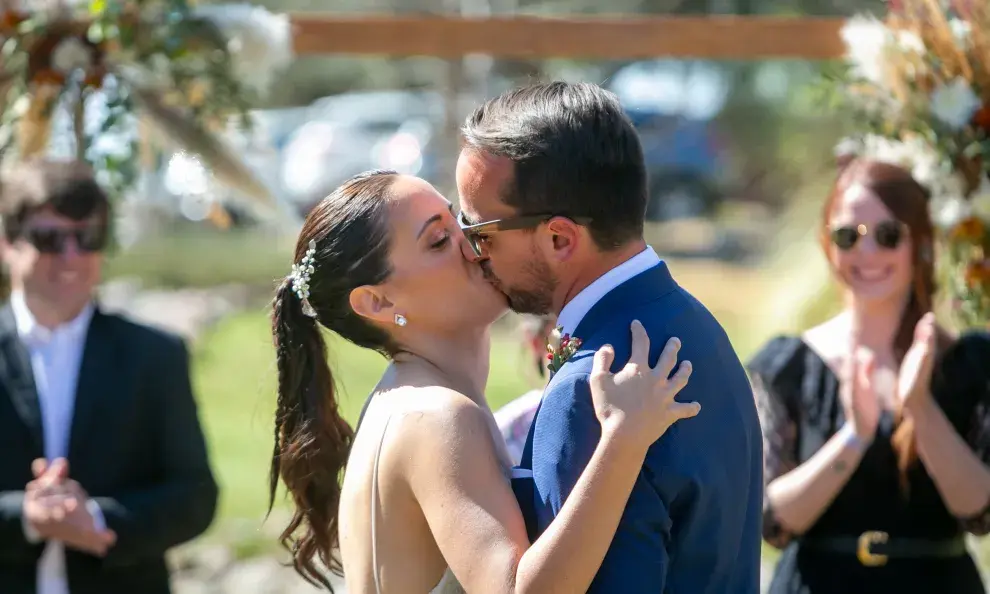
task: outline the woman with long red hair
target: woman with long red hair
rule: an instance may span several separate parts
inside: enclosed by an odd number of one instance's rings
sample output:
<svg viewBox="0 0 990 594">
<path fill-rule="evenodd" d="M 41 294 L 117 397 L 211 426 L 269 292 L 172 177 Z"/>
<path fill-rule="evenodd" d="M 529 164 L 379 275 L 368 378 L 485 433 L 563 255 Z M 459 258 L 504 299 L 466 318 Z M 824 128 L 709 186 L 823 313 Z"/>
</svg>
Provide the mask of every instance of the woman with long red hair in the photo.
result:
<svg viewBox="0 0 990 594">
<path fill-rule="evenodd" d="M 898 592 L 971 594 L 986 592 L 977 567 L 966 549 L 964 533 L 987 534 L 990 525 L 990 334 L 972 331 L 954 339 L 937 325 L 931 312 L 935 289 L 933 235 L 926 190 L 903 169 L 876 161 L 854 160 L 845 164 L 825 205 L 821 234 L 823 247 L 834 275 L 842 287 L 846 306 L 837 316 L 799 335 L 774 337 L 750 362 L 749 369 L 759 403 L 765 443 L 764 539 L 782 551 L 770 589 L 771 594 L 838 594 Z"/>
</svg>

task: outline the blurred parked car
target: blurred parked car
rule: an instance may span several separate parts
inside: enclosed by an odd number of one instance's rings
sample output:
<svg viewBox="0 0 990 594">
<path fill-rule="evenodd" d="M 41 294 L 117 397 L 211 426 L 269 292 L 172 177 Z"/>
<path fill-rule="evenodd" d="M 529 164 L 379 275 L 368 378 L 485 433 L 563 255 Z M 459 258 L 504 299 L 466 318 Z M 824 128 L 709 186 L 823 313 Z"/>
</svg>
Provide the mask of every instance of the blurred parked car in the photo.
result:
<svg viewBox="0 0 990 594">
<path fill-rule="evenodd" d="M 282 156 L 281 180 L 289 199 L 304 208 L 319 200 L 323 194 L 355 174 L 372 169 L 391 169 L 432 180 L 439 165 L 435 148 L 443 124 L 444 106 L 442 95 L 432 92 L 396 90 L 345 93 L 316 100 L 308 109 L 307 121 L 292 134 Z"/>
<path fill-rule="evenodd" d="M 721 177 L 726 154 L 713 121 L 724 107 L 729 95 L 731 80 L 716 64 L 695 60 L 652 60 L 631 63 L 617 71 L 605 86 L 617 95 L 639 133 L 650 177 L 650 199 L 647 216 L 652 221 L 712 215 L 724 197 L 727 181 Z"/>
</svg>

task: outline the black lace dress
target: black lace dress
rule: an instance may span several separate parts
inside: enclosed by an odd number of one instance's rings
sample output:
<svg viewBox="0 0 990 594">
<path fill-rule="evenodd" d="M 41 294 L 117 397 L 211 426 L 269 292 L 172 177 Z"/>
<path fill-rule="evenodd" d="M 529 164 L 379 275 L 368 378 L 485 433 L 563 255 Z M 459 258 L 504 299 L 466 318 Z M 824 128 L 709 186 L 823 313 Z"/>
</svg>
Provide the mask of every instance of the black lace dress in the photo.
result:
<svg viewBox="0 0 990 594">
<path fill-rule="evenodd" d="M 974 518 L 958 519 L 946 509 L 935 485 L 919 461 L 910 469 L 908 496 L 901 490 L 895 454 L 889 441 L 895 426 L 891 413 L 883 413 L 876 438 L 845 487 L 805 535 L 789 535 L 776 520 L 772 509 L 765 500 L 763 535 L 768 543 L 783 550 L 771 584 L 770 594 L 909 594 L 973 594 L 985 592 L 977 567 L 969 554 L 898 558 L 891 556 L 883 566 L 863 565 L 853 551 L 822 550 L 818 543 L 853 542 L 866 531 L 881 531 L 889 535 L 889 541 L 956 542 L 966 532 L 982 536 L 990 531 L 990 506 Z M 774 338 L 753 358 L 748 367 L 759 404 L 765 449 L 765 479 L 768 483 L 809 459 L 844 423 L 844 412 L 839 398 L 838 379 L 829 366 L 800 338 L 787 336 Z M 990 333 L 968 333 L 951 345 L 937 362 L 932 381 L 932 394 L 952 424 L 985 463 L 990 463 Z"/>
</svg>

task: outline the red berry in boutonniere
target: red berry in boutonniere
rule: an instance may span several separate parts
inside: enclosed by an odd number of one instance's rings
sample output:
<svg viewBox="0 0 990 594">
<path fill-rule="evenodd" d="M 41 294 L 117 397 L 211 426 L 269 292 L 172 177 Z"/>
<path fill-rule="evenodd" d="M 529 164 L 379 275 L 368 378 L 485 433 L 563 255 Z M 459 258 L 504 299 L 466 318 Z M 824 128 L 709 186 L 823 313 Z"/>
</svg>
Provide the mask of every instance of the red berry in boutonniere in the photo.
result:
<svg viewBox="0 0 990 594">
<path fill-rule="evenodd" d="M 548 353 L 547 358 L 549 362 L 547 366 L 551 373 L 555 373 L 580 347 L 582 342 L 579 338 L 573 337 L 568 334 L 562 333 L 562 327 L 558 326 L 550 333 L 547 348 Z"/>
</svg>

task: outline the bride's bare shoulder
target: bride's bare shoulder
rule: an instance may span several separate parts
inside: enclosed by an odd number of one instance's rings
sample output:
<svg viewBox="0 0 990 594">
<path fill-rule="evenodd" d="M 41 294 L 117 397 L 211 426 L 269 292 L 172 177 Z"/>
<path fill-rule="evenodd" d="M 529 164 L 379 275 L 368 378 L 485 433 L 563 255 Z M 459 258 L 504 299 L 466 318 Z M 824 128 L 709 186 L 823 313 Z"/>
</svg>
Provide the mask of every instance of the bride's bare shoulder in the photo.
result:
<svg viewBox="0 0 990 594">
<path fill-rule="evenodd" d="M 429 491 L 445 481 L 460 480 L 454 477 L 475 476 L 490 469 L 498 470 L 498 456 L 489 425 L 492 421 L 486 417 L 492 415 L 485 408 L 459 392 L 441 387 L 424 388 L 403 388 L 395 395 L 402 403 L 400 409 L 393 414 L 389 429 L 391 436 L 394 468 L 415 491 L 421 493 Z"/>
<path fill-rule="evenodd" d="M 402 403 L 401 407 L 403 414 L 444 415 L 461 413 L 464 409 L 483 409 L 478 404 L 465 395 L 457 391 L 446 387 L 435 386 L 403 386 L 392 390 L 392 396 L 393 402 Z"/>
<path fill-rule="evenodd" d="M 479 428 L 486 427 L 486 416 L 490 414 L 484 407 L 458 391 L 439 386 L 416 387 L 406 386 L 395 390 L 393 394 L 393 402 L 400 403 L 398 413 L 402 431 L 406 436 L 420 441 L 435 442 L 472 434 Z"/>
</svg>

